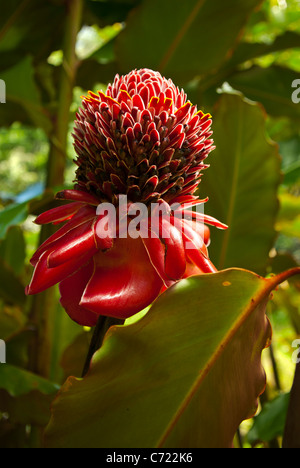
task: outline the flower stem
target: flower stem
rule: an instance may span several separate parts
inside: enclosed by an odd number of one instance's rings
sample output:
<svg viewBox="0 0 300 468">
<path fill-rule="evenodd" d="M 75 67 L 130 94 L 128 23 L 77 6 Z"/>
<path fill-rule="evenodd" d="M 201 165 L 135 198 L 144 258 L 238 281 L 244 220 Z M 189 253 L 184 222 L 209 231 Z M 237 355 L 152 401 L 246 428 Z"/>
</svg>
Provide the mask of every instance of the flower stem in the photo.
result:
<svg viewBox="0 0 300 468">
<path fill-rule="evenodd" d="M 82 378 L 86 375 L 90 367 L 90 364 L 93 356 L 96 351 L 101 348 L 105 335 L 108 330 L 111 326 L 124 324 L 124 320 L 119 319 L 110 317 L 100 316 L 91 339 L 90 345 L 86 359 L 82 374 Z"/>
</svg>

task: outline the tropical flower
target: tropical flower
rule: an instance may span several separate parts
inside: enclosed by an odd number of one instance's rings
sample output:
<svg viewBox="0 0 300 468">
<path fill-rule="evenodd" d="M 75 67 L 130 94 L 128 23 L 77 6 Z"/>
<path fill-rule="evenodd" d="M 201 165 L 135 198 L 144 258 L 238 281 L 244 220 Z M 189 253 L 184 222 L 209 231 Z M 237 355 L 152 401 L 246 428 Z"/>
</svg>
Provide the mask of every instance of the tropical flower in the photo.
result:
<svg viewBox="0 0 300 468">
<path fill-rule="evenodd" d="M 71 318 L 82 325 L 95 326 L 99 315 L 127 318 L 140 311 L 152 303 L 162 291 L 179 280 L 188 276 L 216 271 L 208 256 L 209 230 L 205 223 L 223 229 L 227 227 L 215 219 L 191 209 L 206 202 L 195 195 L 203 170 L 208 167 L 204 161 L 214 148 L 211 127 L 211 116 L 200 111 L 188 101 L 185 93 L 158 73 L 148 69 L 133 71 L 124 76 L 116 76 L 113 84 L 109 84 L 106 92 L 92 93 L 85 97 L 77 115 L 73 134 L 77 168 L 74 189 L 57 193 L 57 199 L 69 202 L 42 214 L 36 220 L 37 224 L 64 223 L 60 229 L 41 245 L 31 259 L 34 270 L 31 282 L 26 290 L 27 294 L 35 294 L 59 283 L 61 303 Z M 124 236 L 124 229 L 134 218 L 131 210 L 137 202 L 144 205 L 149 214 L 145 230 L 136 236 Z M 113 232 L 109 225 L 113 215 L 101 213 L 101 207 L 115 207 L 118 221 Z M 150 212 L 157 222 L 155 229 L 150 221 Z"/>
</svg>

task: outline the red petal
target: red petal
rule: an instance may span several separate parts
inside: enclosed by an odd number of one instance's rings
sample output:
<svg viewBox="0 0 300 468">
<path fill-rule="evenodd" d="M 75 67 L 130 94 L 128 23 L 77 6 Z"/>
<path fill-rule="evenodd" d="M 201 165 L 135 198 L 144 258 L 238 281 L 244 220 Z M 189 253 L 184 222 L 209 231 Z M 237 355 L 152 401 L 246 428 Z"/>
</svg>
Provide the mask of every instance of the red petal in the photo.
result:
<svg viewBox="0 0 300 468">
<path fill-rule="evenodd" d="M 84 204 L 77 202 L 79 203 L 74 202 L 76 203 L 72 203 L 54 208 L 43 213 L 38 216 L 35 221 L 36 224 L 45 224 L 62 222 L 66 220 L 71 216 L 75 214 Z"/>
<path fill-rule="evenodd" d="M 79 202 L 86 203 L 93 205 L 98 206 L 100 202 L 94 195 L 87 193 L 83 191 L 75 190 L 65 190 L 60 192 L 59 191 L 56 195 L 57 200 L 58 199 L 71 200 Z"/>
<path fill-rule="evenodd" d="M 198 196 L 190 195 L 180 195 L 171 200 L 172 204 L 174 203 L 178 203 L 181 204 L 197 202 L 197 201 L 199 198 Z"/>
<path fill-rule="evenodd" d="M 168 211 L 162 216 L 159 212 L 155 213 L 153 209 L 151 227 L 151 239 L 144 239 L 148 252 L 161 276 L 165 279 L 176 281 L 183 277 L 186 267 L 186 260 L 182 235 L 181 233 L 174 224 L 173 219 L 175 218 L 168 216 Z M 163 249 L 156 240 L 159 236 L 160 240 L 164 247 L 164 275 L 162 275 L 162 271 L 161 258 L 163 254 Z M 165 202 L 165 208 L 166 210 L 170 209 L 169 205 Z M 157 253 L 153 252 L 156 247 L 157 249 Z M 154 243 L 151 245 L 151 240 Z"/>
<path fill-rule="evenodd" d="M 73 217 L 73 218 L 46 240 L 37 250 L 31 259 L 30 262 L 34 267 L 42 253 L 50 248 L 54 247 L 54 243 L 64 235 L 73 229 L 79 226 L 85 222 L 95 217 L 95 210 L 89 206 L 83 206 Z"/>
<path fill-rule="evenodd" d="M 187 216 L 192 216 L 190 217 L 200 222 L 205 223 L 211 225 L 212 225 L 220 229 L 228 229 L 228 226 L 222 223 L 216 219 L 208 215 L 207 215 L 193 211 L 183 209 L 183 213 Z"/>
<path fill-rule="evenodd" d="M 29 295 L 40 293 L 46 289 L 51 287 L 58 283 L 77 271 L 80 268 L 91 258 L 89 253 L 80 257 L 75 257 L 70 261 L 59 266 L 54 268 L 48 268 L 47 262 L 49 251 L 45 251 L 41 256 L 35 267 L 33 275 L 30 284 L 26 288 L 26 294 Z"/>
<path fill-rule="evenodd" d="M 116 239 L 113 249 L 105 253 L 98 252 L 94 258 L 95 264 L 95 268 L 94 273 L 85 290 L 80 304 L 84 307 L 100 315 L 112 316 L 119 318 L 127 318 L 142 310 L 153 302 L 159 294 L 163 284 L 161 279 L 153 267 L 149 260 L 148 255 L 140 238 L 136 239 L 126 238 L 128 239 Z"/>
<path fill-rule="evenodd" d="M 61 296 L 60 302 L 72 320 L 73 320 L 83 326 L 87 326 L 92 327 L 96 325 L 98 317 L 96 314 L 86 309 L 80 305 L 81 297 L 87 284 L 93 273 L 94 267 L 93 261 L 89 261 L 87 265 L 81 268 L 75 273 L 60 283 L 59 288 Z"/>
<path fill-rule="evenodd" d="M 162 220 L 162 225 L 165 226 L 165 229 L 169 229 L 169 237 L 162 239 L 166 246 L 165 266 L 165 270 L 166 274 L 170 279 L 175 280 L 182 278 L 186 268 L 186 259 L 183 240 L 182 234 L 172 223 L 173 218 L 171 218 L 171 223 L 166 220 Z"/>
<path fill-rule="evenodd" d="M 100 215 L 97 220 L 93 227 L 95 241 L 97 248 L 103 251 L 108 250 L 112 248 L 114 243 L 114 239 L 116 236 L 116 232 L 114 232 L 115 228 L 115 221 L 113 218 Z"/>
<path fill-rule="evenodd" d="M 92 221 L 89 221 L 70 231 L 56 242 L 54 250 L 50 254 L 48 258 L 48 264 L 49 268 L 57 267 L 58 266 L 80 256 L 90 253 L 90 257 L 96 253 L 97 249 L 94 234 L 92 227 Z"/>
<path fill-rule="evenodd" d="M 153 234 L 149 233 L 149 238 L 142 238 L 143 243 L 148 254 L 150 260 L 153 266 L 166 285 L 167 287 L 168 280 L 165 273 L 165 252 L 166 248 L 165 246 L 156 234 L 152 233 Z"/>
<path fill-rule="evenodd" d="M 203 240 L 199 234 L 194 230 L 190 226 L 188 221 L 184 220 L 175 220 L 175 224 L 179 223 L 183 226 L 183 230 L 182 234 L 185 241 L 185 252 L 188 259 L 193 263 L 204 273 L 212 273 L 217 272 L 217 270 L 210 260 L 209 261 L 207 250 Z"/>
</svg>

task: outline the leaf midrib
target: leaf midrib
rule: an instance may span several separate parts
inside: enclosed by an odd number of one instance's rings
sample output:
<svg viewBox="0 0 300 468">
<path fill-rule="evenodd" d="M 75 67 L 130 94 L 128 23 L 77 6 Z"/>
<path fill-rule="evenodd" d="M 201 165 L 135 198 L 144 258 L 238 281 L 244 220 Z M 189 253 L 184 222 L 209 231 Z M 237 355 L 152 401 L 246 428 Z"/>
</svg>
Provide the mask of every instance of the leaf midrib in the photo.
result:
<svg viewBox="0 0 300 468">
<path fill-rule="evenodd" d="M 238 117 L 237 136 L 236 140 L 235 161 L 233 171 L 233 176 L 230 195 L 229 202 L 228 210 L 226 219 L 226 223 L 229 227 L 224 234 L 224 241 L 223 241 L 218 264 L 219 269 L 221 270 L 225 268 L 225 262 L 227 254 L 230 236 L 231 236 L 233 219 L 234 212 L 236 201 L 240 168 L 242 147 L 242 139 L 244 127 L 243 120 L 243 107 L 239 101 Z"/>
<path fill-rule="evenodd" d="M 266 283 L 262 284 L 248 306 L 238 318 L 222 340 L 216 350 L 207 363 L 182 403 L 160 439 L 156 447 L 159 448 L 163 448 L 165 443 L 183 414 L 188 407 L 194 396 L 197 392 L 202 383 L 216 362 L 223 353 L 226 348 L 240 328 L 263 300 L 270 295 L 273 290 L 280 284 L 297 274 L 300 274 L 300 268 L 296 267 L 269 279 L 260 278 Z"/>
</svg>

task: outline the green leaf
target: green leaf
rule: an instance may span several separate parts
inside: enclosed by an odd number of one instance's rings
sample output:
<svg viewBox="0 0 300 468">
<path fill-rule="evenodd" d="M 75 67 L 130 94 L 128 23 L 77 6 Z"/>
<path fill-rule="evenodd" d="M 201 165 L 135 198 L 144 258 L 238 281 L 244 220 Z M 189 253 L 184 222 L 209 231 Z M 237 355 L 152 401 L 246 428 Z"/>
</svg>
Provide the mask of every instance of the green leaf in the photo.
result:
<svg viewBox="0 0 300 468">
<path fill-rule="evenodd" d="M 3 209 L 0 213 L 0 239 L 4 239 L 6 235 L 7 231 L 10 226 L 16 225 L 22 222 L 27 218 L 28 214 L 28 206 L 27 202 L 19 204 L 12 204 Z"/>
<path fill-rule="evenodd" d="M 292 86 L 293 81 L 299 78 L 299 74 L 287 68 L 276 66 L 275 65 L 267 68 L 253 67 L 250 69 L 236 74 L 228 79 L 229 84 L 235 89 L 243 93 L 249 99 L 260 102 L 265 108 L 269 115 L 276 117 L 286 116 L 295 119 L 300 119 L 300 108 L 299 104 L 294 103 L 292 99 L 292 95 L 295 90 Z"/>
<path fill-rule="evenodd" d="M 26 298 L 25 296 L 24 287 L 22 284 L 12 271 L 6 265 L 0 257 L 0 298 L 9 303 L 21 305 L 24 304 Z"/>
<path fill-rule="evenodd" d="M 6 116 L 7 111 L 10 118 L 10 106 L 20 106 L 24 109 L 31 120 L 35 125 L 44 129 L 49 132 L 52 126 L 50 120 L 41 106 L 39 93 L 34 78 L 34 71 L 31 58 L 28 56 L 18 63 L 1 74 L 1 78 L 6 82 L 6 104 L 0 107 L 0 121 L 3 125 L 7 125 Z"/>
<path fill-rule="evenodd" d="M 162 72 L 167 76 L 177 81 L 186 82 L 197 75 L 209 72 L 220 66 L 234 46 L 251 12 L 260 4 L 260 0 L 245 0 L 241 2 L 237 0 L 229 0 L 225 2 L 221 0 L 210 1 L 206 0 L 192 0 L 184 2 L 180 0 L 149 0 L 144 2 L 132 12 L 127 21 L 125 30 L 118 37 L 116 43 L 117 56 L 121 69 L 127 72 L 130 69 L 147 67 Z M 137 43 L 137 38 L 142 47 L 142 50 Z"/>
<path fill-rule="evenodd" d="M 26 249 L 24 237 L 22 229 L 18 226 L 12 226 L 8 228 L 6 237 L 4 241 L 0 244 L 0 256 L 8 267 L 17 275 L 19 275 L 23 272 L 26 255 Z"/>
<path fill-rule="evenodd" d="M 286 31 L 286 32 L 276 37 L 274 41 L 270 44 L 262 43 L 253 43 L 241 42 L 237 47 L 232 56 L 231 56 L 226 64 L 226 68 L 229 69 L 241 64 L 245 62 L 265 55 L 272 54 L 275 52 L 281 51 L 288 50 L 292 48 L 300 47 L 300 34 L 292 31 Z"/>
<path fill-rule="evenodd" d="M 277 230 L 283 234 L 292 237 L 300 237 L 300 198 L 292 194 L 287 192 L 280 193 L 280 209 L 276 225 Z"/>
<path fill-rule="evenodd" d="M 300 269 L 295 269 L 267 280 L 245 270 L 232 269 L 222 272 L 194 277 L 182 281 L 162 295 L 142 319 L 132 325 L 112 327 L 107 333 L 103 346 L 94 356 L 91 368 L 84 379 L 69 378 L 53 403 L 51 420 L 46 430 L 46 446 L 70 448 L 93 447 L 117 448 L 178 447 L 230 447 L 240 422 L 255 412 L 258 395 L 263 391 L 265 384 L 265 375 L 261 365 L 261 352 L 269 342 L 271 331 L 265 310 L 271 291 L 294 274 L 300 273 Z"/>
<path fill-rule="evenodd" d="M 0 389 L 0 411 L 3 413 L 9 414 L 9 424 L 14 424 L 31 425 L 43 427 L 48 423 L 50 416 L 50 411 L 51 403 L 55 394 L 44 394 L 37 390 L 33 390 L 28 393 L 17 397 L 13 397 L 6 391 Z"/>
<path fill-rule="evenodd" d="M 127 16 L 131 9 L 132 9 L 142 2 L 142 0 L 85 0 L 84 19 L 85 24 L 99 24 L 100 26 L 111 25 L 118 22 L 124 22 Z"/>
<path fill-rule="evenodd" d="M 241 70 L 238 68 L 246 62 L 252 61 L 257 58 L 277 52 L 292 49 L 296 47 L 300 47 L 300 35 L 292 31 L 286 31 L 285 33 L 277 37 L 271 44 L 259 43 L 239 42 L 234 50 L 232 55 L 229 55 L 224 63 L 220 63 L 220 69 L 209 71 L 206 75 L 202 77 L 199 85 L 201 94 L 205 92 L 210 94 L 210 99 L 216 100 L 216 89 L 228 80 L 234 84 L 235 79 L 240 80 L 240 76 Z M 288 91 L 290 90 L 291 84 L 290 82 L 288 86 Z M 249 69 L 249 64 L 246 68 Z"/>
<path fill-rule="evenodd" d="M 10 395 L 15 397 L 23 395 L 32 391 L 33 390 L 37 390 L 45 395 L 49 395 L 55 393 L 59 388 L 59 386 L 43 378 L 24 370 L 14 366 L 8 364 L 0 365 L 0 388 L 6 390 Z"/>
<path fill-rule="evenodd" d="M 47 424 L 50 416 L 50 403 L 60 387 L 59 386 L 30 372 L 8 364 L 0 364 L 0 411 L 8 413 L 10 422 L 21 424 L 32 424 L 42 426 Z"/>
<path fill-rule="evenodd" d="M 260 442 L 268 442 L 280 436 L 283 436 L 287 412 L 290 399 L 290 393 L 286 393 L 278 396 L 272 401 L 266 403 L 259 415 L 255 416 L 253 424 L 247 435 L 247 440 L 252 446 Z"/>
<path fill-rule="evenodd" d="M 64 32 L 64 23 L 67 10 L 61 1 L 52 1 L 42 2 L 39 0 L 12 0 L 9 2 L 4 2 L 1 6 L 0 29 L 0 52 L 18 53 L 20 58 L 29 53 L 34 56 L 36 62 L 47 58 L 53 50 L 61 49 L 61 44 Z M 52 33 L 55 27 L 55 34 Z"/>
<path fill-rule="evenodd" d="M 259 105 L 250 102 L 237 95 L 224 94 L 219 101 L 213 114 L 213 127 L 216 150 L 209 156 L 208 161 L 211 166 L 204 174 L 200 187 L 200 196 L 209 196 L 209 200 L 205 207 L 206 212 L 220 220 L 229 226 L 228 230 L 222 232 L 212 227 L 211 232 L 212 241 L 209 250 L 212 261 L 218 269 L 233 267 L 239 267 L 256 271 L 260 274 L 265 274 L 266 263 L 275 238 L 275 231 L 274 226 L 278 208 L 277 191 L 280 181 L 280 161 L 277 145 L 267 138 L 265 128 L 265 114 Z"/>
<path fill-rule="evenodd" d="M 33 390 L 37 390 L 42 393 L 46 395 L 56 393 L 60 386 L 32 373 L 8 364 L 0 365 L 0 388 L 5 390 L 12 396 L 16 397 L 27 394 Z"/>
<path fill-rule="evenodd" d="M 0 338 L 6 341 L 7 347 L 7 357 L 9 354 L 8 350 L 9 344 L 8 346 L 7 340 L 9 340 L 11 336 L 15 337 L 17 334 L 23 330 L 27 320 L 27 318 L 21 311 L 20 307 L 16 306 L 11 307 L 2 305 L 0 309 Z"/>
</svg>

